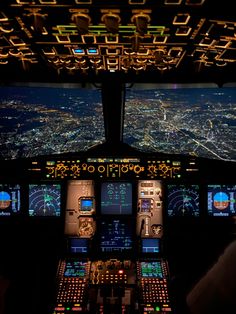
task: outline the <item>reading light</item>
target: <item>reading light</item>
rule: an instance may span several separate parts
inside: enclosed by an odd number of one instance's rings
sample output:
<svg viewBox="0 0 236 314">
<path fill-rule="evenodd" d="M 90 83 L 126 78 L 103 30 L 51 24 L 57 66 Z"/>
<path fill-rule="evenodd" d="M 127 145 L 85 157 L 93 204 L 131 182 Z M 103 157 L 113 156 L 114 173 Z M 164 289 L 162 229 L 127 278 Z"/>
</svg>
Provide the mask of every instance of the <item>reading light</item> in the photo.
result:
<svg viewBox="0 0 236 314">
<path fill-rule="evenodd" d="M 79 34 L 87 34 L 88 32 L 89 25 L 91 21 L 91 19 L 87 14 L 79 13 L 75 13 L 77 14 L 73 14 L 71 18 L 74 23 L 76 24 Z"/>
<path fill-rule="evenodd" d="M 114 34 L 118 33 L 119 29 L 119 25 L 121 18 L 116 14 L 112 13 L 108 13 L 108 14 L 103 15 L 101 19 L 105 24 L 106 28 L 108 32 Z"/>
</svg>

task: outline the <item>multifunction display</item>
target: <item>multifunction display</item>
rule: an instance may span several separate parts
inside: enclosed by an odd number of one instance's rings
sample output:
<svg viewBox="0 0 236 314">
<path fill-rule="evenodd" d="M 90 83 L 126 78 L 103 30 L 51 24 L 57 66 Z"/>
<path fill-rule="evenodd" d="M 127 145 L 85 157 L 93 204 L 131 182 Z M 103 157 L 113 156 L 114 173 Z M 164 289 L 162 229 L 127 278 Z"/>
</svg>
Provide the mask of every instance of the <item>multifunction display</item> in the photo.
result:
<svg viewBox="0 0 236 314">
<path fill-rule="evenodd" d="M 220 216 L 218 217 L 226 216 L 224 217 L 231 216 L 235 216 L 236 214 L 236 185 L 208 185 L 208 214 L 211 216 Z"/>
<path fill-rule="evenodd" d="M 167 188 L 167 202 L 168 216 L 172 217 L 181 216 L 192 216 L 196 217 L 199 216 L 199 210 L 200 212 L 199 203 L 199 186 L 197 185 L 168 185 Z"/>
<path fill-rule="evenodd" d="M 60 216 L 61 212 L 61 188 L 60 184 L 30 184 L 29 187 L 29 216 Z"/>
<path fill-rule="evenodd" d="M 108 214 L 117 215 L 125 215 L 132 214 L 132 184 L 128 182 L 103 182 L 101 188 L 101 214 L 110 215 Z"/>
<path fill-rule="evenodd" d="M 113 219 L 105 220 L 101 221 L 100 237 L 101 239 L 100 243 L 100 247 L 102 252 L 120 252 L 128 250 L 131 250 L 133 245 L 132 231 L 131 224 L 127 221 L 122 221 L 118 219 L 113 220 Z"/>
<path fill-rule="evenodd" d="M 72 260 L 68 260 L 65 266 L 64 275 L 64 277 L 85 277 L 86 273 L 86 271 L 87 263 L 82 261 L 77 260 L 73 259 L 75 260 L 70 259 Z"/>
<path fill-rule="evenodd" d="M 0 216 L 11 216 L 19 213 L 20 211 L 20 187 L 17 183 L 16 185 L 12 184 L 0 184 Z"/>
</svg>

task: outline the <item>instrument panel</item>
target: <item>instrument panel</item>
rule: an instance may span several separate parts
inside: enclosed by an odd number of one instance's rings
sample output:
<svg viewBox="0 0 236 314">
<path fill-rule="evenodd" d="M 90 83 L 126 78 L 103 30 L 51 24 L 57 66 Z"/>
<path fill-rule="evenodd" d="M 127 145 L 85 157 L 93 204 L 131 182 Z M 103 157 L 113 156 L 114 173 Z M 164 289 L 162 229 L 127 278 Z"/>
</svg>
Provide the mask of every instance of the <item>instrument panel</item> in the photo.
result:
<svg viewBox="0 0 236 314">
<path fill-rule="evenodd" d="M 182 185 L 168 185 L 167 188 L 167 208 L 168 216 L 191 216 L 198 217 L 199 215 L 200 210 L 199 201 L 200 196 L 199 189 L 199 185 L 184 185 L 180 184 Z"/>
<path fill-rule="evenodd" d="M 60 184 L 30 184 L 29 187 L 29 216 L 60 216 L 61 212 L 61 188 Z"/>
<path fill-rule="evenodd" d="M 180 217 L 183 224 L 179 224 L 184 234 L 185 221 L 189 222 L 188 216 L 199 222 L 201 217 L 206 217 L 209 208 L 209 217 L 216 213 L 226 213 L 232 209 L 232 215 L 235 211 L 235 185 L 222 185 L 210 176 L 199 177 L 198 163 L 191 159 L 165 158 L 130 158 L 102 158 L 82 156 L 78 158 L 63 158 L 30 160 L 24 161 L 22 169 L 17 172 L 19 164 L 12 170 L 7 182 L 14 180 L 14 184 L 3 185 L 0 203 L 2 212 L 7 211 L 7 206 L 13 208 L 19 213 L 23 206 L 29 217 L 55 217 L 53 223 L 60 220 L 64 225 L 64 238 L 68 240 L 68 256 L 83 257 L 86 261 L 82 264 L 65 260 L 61 261 L 58 277 L 58 292 L 55 309 L 55 313 L 72 313 L 76 311 L 86 312 L 88 304 L 99 313 L 105 313 L 105 307 L 109 305 L 112 311 L 116 302 L 120 302 L 120 308 L 124 309 L 123 313 L 127 313 L 137 302 L 144 313 L 158 313 L 173 312 L 168 287 L 168 264 L 161 259 L 162 253 L 163 235 L 171 237 L 176 231 L 170 228 L 176 223 L 175 217 Z M 170 229 L 166 228 L 165 221 L 168 217 Z M 12 193 L 11 201 L 6 194 Z M 28 218 L 29 224 L 36 219 Z M 134 256 L 134 260 L 130 261 L 130 256 Z M 136 290 L 138 294 L 135 300 Z M 10 170 L 6 168 L 5 173 Z M 95 295 L 90 295 L 95 291 Z"/>
<path fill-rule="evenodd" d="M 0 184 L 0 215 L 1 217 L 5 217 L 17 214 L 20 212 L 21 194 L 20 185 L 16 184 Z"/>
</svg>

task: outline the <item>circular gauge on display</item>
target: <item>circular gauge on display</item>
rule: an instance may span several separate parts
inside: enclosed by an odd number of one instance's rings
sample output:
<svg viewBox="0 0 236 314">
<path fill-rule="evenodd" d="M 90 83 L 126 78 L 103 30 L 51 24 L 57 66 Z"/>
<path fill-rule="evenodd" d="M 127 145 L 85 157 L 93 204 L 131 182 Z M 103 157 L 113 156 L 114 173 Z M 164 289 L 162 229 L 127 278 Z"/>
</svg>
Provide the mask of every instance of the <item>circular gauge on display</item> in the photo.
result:
<svg viewBox="0 0 236 314">
<path fill-rule="evenodd" d="M 233 185 L 229 184 L 227 185 L 208 185 L 208 192 L 207 190 L 208 198 L 208 213 L 210 216 L 221 217 L 225 216 L 226 217 L 235 216 L 236 214 L 236 201 L 235 203 L 236 195 L 236 185 Z"/>
<path fill-rule="evenodd" d="M 199 216 L 199 186 L 197 185 L 169 185 L 168 188 L 167 196 L 168 202 L 168 216 L 195 216 L 195 217 Z"/>
<path fill-rule="evenodd" d="M 214 207 L 218 210 L 222 210 L 222 211 L 228 208 L 229 204 L 230 204 L 230 200 L 228 195 L 227 194 L 227 193 L 221 191 L 219 192 L 218 192 L 214 195 L 213 200 Z"/>
<path fill-rule="evenodd" d="M 0 210 L 4 210 L 8 208 L 9 206 L 10 208 L 11 202 L 11 196 L 9 195 L 10 194 L 4 191 L 0 191 Z"/>
<path fill-rule="evenodd" d="M 32 216 L 60 216 L 61 208 L 61 186 L 58 184 L 33 184 L 29 185 L 29 215 Z"/>
<path fill-rule="evenodd" d="M 16 185 L 12 184 L 0 184 L 0 216 L 9 216 L 17 214 L 20 212 L 20 187 L 17 183 Z"/>
</svg>

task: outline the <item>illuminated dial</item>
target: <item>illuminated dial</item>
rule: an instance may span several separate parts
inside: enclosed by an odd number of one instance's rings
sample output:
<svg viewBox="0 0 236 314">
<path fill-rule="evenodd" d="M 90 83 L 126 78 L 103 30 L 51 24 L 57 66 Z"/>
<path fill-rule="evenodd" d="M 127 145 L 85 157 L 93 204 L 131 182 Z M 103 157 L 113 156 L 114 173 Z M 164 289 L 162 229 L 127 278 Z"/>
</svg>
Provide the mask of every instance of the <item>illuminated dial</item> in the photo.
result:
<svg viewBox="0 0 236 314">
<path fill-rule="evenodd" d="M 187 185 L 189 186 L 181 185 L 169 185 L 168 188 L 168 215 L 171 216 L 199 216 L 199 186 L 197 185 Z"/>
<path fill-rule="evenodd" d="M 152 233 L 156 236 L 161 235 L 163 230 L 163 226 L 159 224 L 153 224 L 151 227 Z"/>
<path fill-rule="evenodd" d="M 84 218 L 80 217 L 79 219 L 79 223 L 78 234 L 80 237 L 86 237 L 90 238 L 94 233 L 94 223 L 92 218 Z"/>
<path fill-rule="evenodd" d="M 60 216 L 61 202 L 61 188 L 59 184 L 53 184 L 49 185 L 43 184 L 32 184 L 30 185 L 29 186 L 29 215 L 32 216 Z"/>
</svg>

